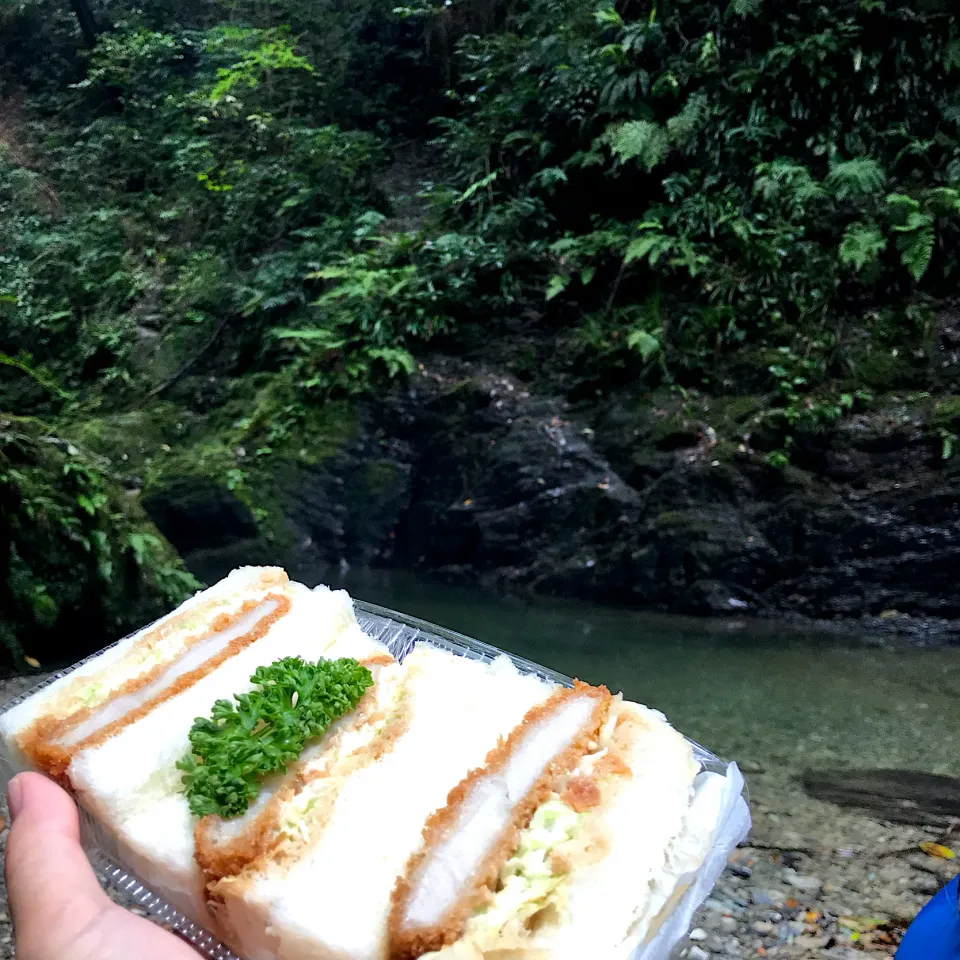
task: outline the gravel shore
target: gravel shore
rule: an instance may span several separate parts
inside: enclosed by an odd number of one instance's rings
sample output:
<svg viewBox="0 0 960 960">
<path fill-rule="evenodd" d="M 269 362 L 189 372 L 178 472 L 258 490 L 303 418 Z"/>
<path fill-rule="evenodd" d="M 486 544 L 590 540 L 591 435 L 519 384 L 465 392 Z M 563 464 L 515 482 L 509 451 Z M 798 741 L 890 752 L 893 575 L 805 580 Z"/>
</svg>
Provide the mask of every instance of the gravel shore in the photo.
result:
<svg viewBox="0 0 960 960">
<path fill-rule="evenodd" d="M 904 929 L 931 895 L 957 873 L 957 862 L 924 854 L 919 844 L 939 838 L 937 830 L 884 823 L 854 811 L 810 799 L 787 773 L 759 771 L 747 774 L 754 826 L 746 843 L 734 855 L 711 896 L 698 913 L 685 947 L 676 956 L 702 960 L 706 957 L 830 958 L 834 960 L 892 957 Z"/>
<path fill-rule="evenodd" d="M 890 824 L 807 797 L 787 771 L 764 769 L 756 764 L 746 770 L 754 827 L 746 844 L 736 851 L 711 897 L 699 911 L 687 941 L 675 954 L 678 959 L 703 960 L 713 957 L 829 958 L 833 960 L 892 957 L 903 930 L 930 896 L 957 873 L 957 861 L 930 856 L 920 849 L 921 842 L 939 839 L 937 830 Z M 0 960 L 14 956 L 12 930 L 4 885 L 0 882 Z M 9 701 L 37 682 L 38 677 L 0 680 L 0 704 Z M 0 807 L 3 824 L 0 847 L 5 845 L 7 829 L 5 800 Z"/>
</svg>

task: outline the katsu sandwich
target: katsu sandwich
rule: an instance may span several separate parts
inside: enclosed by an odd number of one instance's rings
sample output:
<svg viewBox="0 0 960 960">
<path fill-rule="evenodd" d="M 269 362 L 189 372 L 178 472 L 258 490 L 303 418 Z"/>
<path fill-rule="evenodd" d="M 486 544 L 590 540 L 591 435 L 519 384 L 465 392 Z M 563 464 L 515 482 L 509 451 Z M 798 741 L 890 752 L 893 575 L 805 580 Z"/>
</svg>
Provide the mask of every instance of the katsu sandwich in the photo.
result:
<svg viewBox="0 0 960 960">
<path fill-rule="evenodd" d="M 627 947 L 653 935 L 710 849 L 720 805 L 715 782 L 703 790 L 690 744 L 658 713 L 584 682 L 565 688 L 518 670 L 505 655 L 487 663 L 420 643 L 400 661 L 361 631 L 346 593 L 292 583 L 278 568 L 244 568 L 0 716 L 4 752 L 15 769 L 40 769 L 66 786 L 106 832 L 124 864 L 166 900 L 219 937 L 246 960 L 536 960 L 620 957 Z"/>
</svg>

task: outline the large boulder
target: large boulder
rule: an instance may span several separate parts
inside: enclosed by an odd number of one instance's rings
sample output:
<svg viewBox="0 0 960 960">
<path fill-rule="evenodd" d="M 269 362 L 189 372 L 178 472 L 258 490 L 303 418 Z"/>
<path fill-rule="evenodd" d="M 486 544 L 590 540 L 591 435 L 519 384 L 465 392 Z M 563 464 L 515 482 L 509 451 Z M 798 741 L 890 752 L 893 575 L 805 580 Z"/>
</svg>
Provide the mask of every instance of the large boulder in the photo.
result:
<svg viewBox="0 0 960 960">
<path fill-rule="evenodd" d="M 871 628 L 911 634 L 917 639 L 956 638 L 960 608 L 954 576 L 960 562 L 960 458 L 946 458 L 931 422 L 939 417 L 943 436 L 960 432 L 960 410 L 949 400 L 924 413 L 899 406 L 845 419 L 834 428 L 797 434 L 791 465 L 781 470 L 769 464 L 755 413 L 760 405 L 749 398 L 693 404 L 658 397 L 575 410 L 558 398 L 532 395 L 513 377 L 444 360 L 416 379 L 402 402 L 381 416 L 416 452 L 412 500 L 397 529 L 395 563 L 447 577 L 700 614 L 755 613 L 867 622 Z M 755 439 L 744 425 L 755 424 Z"/>
<path fill-rule="evenodd" d="M 283 564 L 292 575 L 312 583 L 327 567 L 384 565 L 392 561 L 394 531 L 409 502 L 412 479 L 412 451 L 404 440 L 388 437 L 369 422 L 364 410 L 354 410 L 350 427 L 334 446 L 298 446 L 258 460 L 239 489 L 231 489 L 223 476 L 229 474 L 218 461 L 216 472 L 191 465 L 189 444 L 176 460 L 190 468 L 179 472 L 168 468 L 156 474 L 143 493 L 143 506 L 161 531 L 177 548 L 191 571 L 210 583 L 242 564 Z M 245 462 L 238 458 L 237 469 Z"/>
</svg>

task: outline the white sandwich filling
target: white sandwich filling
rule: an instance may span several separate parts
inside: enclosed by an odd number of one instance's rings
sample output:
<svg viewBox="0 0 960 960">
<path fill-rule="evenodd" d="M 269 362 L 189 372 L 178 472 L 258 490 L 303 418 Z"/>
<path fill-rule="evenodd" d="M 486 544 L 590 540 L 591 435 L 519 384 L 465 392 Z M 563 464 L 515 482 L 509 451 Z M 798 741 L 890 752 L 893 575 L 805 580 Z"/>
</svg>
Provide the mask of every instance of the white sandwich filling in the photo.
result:
<svg viewBox="0 0 960 960">
<path fill-rule="evenodd" d="M 580 696 L 568 699 L 529 731 L 498 772 L 478 779 L 465 798 L 455 822 L 451 825 L 449 838 L 432 849 L 421 868 L 405 917 L 405 924 L 416 927 L 439 923 L 463 894 L 478 867 L 512 819 L 513 811 L 535 785 L 553 759 L 569 747 L 581 732 L 598 703 L 594 697 Z"/>
<path fill-rule="evenodd" d="M 114 721 L 119 719 L 169 688 L 181 677 L 199 667 L 222 652 L 232 642 L 255 628 L 258 622 L 274 612 L 278 605 L 277 600 L 267 600 L 245 614 L 231 626 L 189 646 L 190 639 L 209 630 L 209 623 L 218 616 L 238 608 L 247 598 L 227 598 L 218 602 L 215 610 L 196 615 L 185 628 L 185 632 L 175 636 L 176 646 L 169 638 L 144 650 L 138 658 L 138 663 L 162 663 L 176 655 L 177 649 L 189 647 L 184 654 L 175 659 L 161 675 L 145 686 L 133 692 L 103 702 L 111 693 L 122 685 L 122 671 L 99 676 L 78 692 L 77 697 L 87 706 L 104 705 L 84 721 L 69 730 L 57 742 L 62 746 L 69 747 L 87 738 Z"/>
<path fill-rule="evenodd" d="M 63 703 L 57 703 L 58 712 L 65 718 L 84 708 L 94 709 L 105 703 L 118 689 L 158 665 L 183 659 L 184 653 L 194 643 L 199 647 L 205 646 L 204 635 L 210 631 L 212 622 L 220 616 L 235 616 L 247 602 L 261 603 L 269 592 L 284 591 L 285 585 L 273 584 L 255 591 L 250 590 L 242 578 L 237 575 L 238 585 L 229 592 L 220 589 L 230 578 L 190 599 L 158 623 L 132 638 L 132 646 L 115 659 L 110 658 L 104 668 L 91 675 L 88 682 L 79 688 Z M 78 736 L 71 730 L 62 741 L 65 746 L 78 742 L 102 724 L 91 717 L 95 724 L 82 736 Z M 175 630 L 162 629 L 164 622 L 175 617 L 182 617 Z M 158 634 L 149 640 L 144 639 L 153 630 Z M 182 616 L 195 607 L 191 616 Z M 201 658 L 208 659 L 214 653 L 208 653 Z M 223 635 L 218 633 L 211 641 Z"/>
</svg>

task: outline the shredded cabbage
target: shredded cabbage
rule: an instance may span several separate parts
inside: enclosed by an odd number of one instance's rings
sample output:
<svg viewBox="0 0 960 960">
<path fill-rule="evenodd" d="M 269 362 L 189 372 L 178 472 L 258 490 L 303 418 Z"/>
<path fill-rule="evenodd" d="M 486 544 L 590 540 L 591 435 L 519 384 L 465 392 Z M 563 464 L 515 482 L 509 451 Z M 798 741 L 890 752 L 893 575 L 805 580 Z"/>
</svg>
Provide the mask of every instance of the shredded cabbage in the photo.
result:
<svg viewBox="0 0 960 960">
<path fill-rule="evenodd" d="M 551 903 L 559 903 L 560 893 L 557 888 L 566 877 L 565 871 L 555 872 L 551 856 L 555 850 L 574 838 L 580 828 L 584 817 L 555 797 L 539 805 L 527 827 L 521 832 L 517 849 L 501 870 L 498 889 L 490 901 L 479 908 L 469 921 L 465 936 L 472 935 L 482 940 L 497 936 L 509 922 L 523 922 Z M 619 715 L 615 702 L 588 754 L 582 757 L 574 774 L 589 775 L 595 763 L 608 752 Z"/>
<path fill-rule="evenodd" d="M 490 902 L 481 907 L 469 923 L 478 934 L 489 935 L 497 933 L 511 920 L 524 920 L 542 909 L 549 897 L 564 878 L 565 873 L 554 873 L 549 857 L 554 850 L 574 837 L 583 817 L 558 799 L 551 799 L 538 806 L 529 825 L 521 833 L 517 849 L 504 866 L 500 875 L 500 887 Z"/>
</svg>

